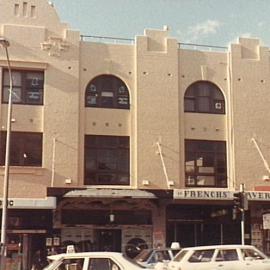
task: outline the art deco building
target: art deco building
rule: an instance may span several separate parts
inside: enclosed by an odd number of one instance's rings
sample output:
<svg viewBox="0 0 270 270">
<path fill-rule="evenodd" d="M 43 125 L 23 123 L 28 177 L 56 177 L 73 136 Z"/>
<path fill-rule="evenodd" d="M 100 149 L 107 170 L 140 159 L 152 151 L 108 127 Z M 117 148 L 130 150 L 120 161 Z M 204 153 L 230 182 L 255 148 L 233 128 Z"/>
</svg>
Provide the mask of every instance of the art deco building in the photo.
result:
<svg viewBox="0 0 270 270">
<path fill-rule="evenodd" d="M 249 203 L 245 225 L 245 241 L 269 253 L 268 218 L 270 197 L 269 170 L 270 151 L 269 102 L 270 77 L 269 48 L 261 46 L 258 39 L 242 38 L 226 47 L 188 46 L 171 37 L 167 28 L 160 30 L 145 30 L 142 35 L 129 40 L 83 37 L 60 20 L 54 7 L 45 0 L 0 0 L 0 36 L 8 39 L 13 82 L 13 108 L 12 121 L 8 226 L 9 256 L 23 253 L 23 269 L 28 269 L 33 253 L 38 249 L 56 250 L 73 243 L 81 250 L 108 250 L 121 251 L 133 257 L 138 248 L 169 245 L 176 240 L 183 246 L 234 243 L 241 243 L 240 220 L 233 214 L 233 195 L 244 183 Z M 10 85 L 5 50 L 0 48 L 0 183 L 3 183 L 5 151 L 8 91 Z"/>
</svg>

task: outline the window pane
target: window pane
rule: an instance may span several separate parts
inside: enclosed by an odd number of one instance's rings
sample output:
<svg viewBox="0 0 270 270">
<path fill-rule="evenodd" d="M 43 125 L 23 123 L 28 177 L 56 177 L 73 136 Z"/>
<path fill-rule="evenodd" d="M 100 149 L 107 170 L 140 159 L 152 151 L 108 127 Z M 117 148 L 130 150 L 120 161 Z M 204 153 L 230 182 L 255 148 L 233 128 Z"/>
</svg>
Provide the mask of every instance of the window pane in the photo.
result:
<svg viewBox="0 0 270 270">
<path fill-rule="evenodd" d="M 129 146 L 129 138 L 122 136 L 105 136 L 85 135 L 85 184 L 97 184 L 128 185 L 129 183 L 130 160 L 129 155 L 130 155 Z"/>
<path fill-rule="evenodd" d="M 18 71 L 12 70 L 13 85 L 12 94 L 12 100 L 14 103 L 27 104 L 34 104 L 39 105 L 43 104 L 43 99 L 44 77 L 44 72 Z M 4 89 L 2 97 L 3 97 L 2 102 L 8 102 L 9 82 L 9 75 L 7 70 L 4 71 L 3 89 Z"/>
<path fill-rule="evenodd" d="M 213 176 L 199 176 L 201 175 L 197 176 L 197 185 L 200 186 L 214 186 L 215 184 L 215 177 Z"/>
<path fill-rule="evenodd" d="M 29 104 L 42 104 L 43 102 L 43 89 L 26 89 L 26 103 Z"/>
<path fill-rule="evenodd" d="M 185 141 L 185 142 L 185 162 L 186 184 L 188 186 L 204 186 L 223 187 L 227 187 L 227 171 L 226 156 L 226 152 L 221 151 L 226 150 L 226 146 L 225 142 L 215 141 L 188 140 Z"/>
<path fill-rule="evenodd" d="M 115 170 L 116 168 L 116 161 L 118 161 L 114 158 L 117 156 L 115 151 L 113 150 L 105 149 L 103 150 L 99 150 L 98 153 L 97 161 L 98 163 L 98 169 L 103 170 Z"/>
<path fill-rule="evenodd" d="M 118 78 L 114 76 L 110 75 L 101 75 L 91 81 L 91 83 L 87 86 L 86 91 L 85 106 L 93 107 L 110 108 L 116 108 L 129 109 L 129 93 L 127 88 L 125 84 Z"/>
<path fill-rule="evenodd" d="M 236 250 L 234 249 L 224 249 L 226 250 L 221 250 L 219 251 L 217 256 L 216 259 L 218 261 L 234 261 L 238 260 L 238 255 Z"/>
<path fill-rule="evenodd" d="M 21 87 L 22 83 L 22 76 L 20 72 L 12 71 L 12 80 L 13 86 Z M 9 82 L 9 73 L 6 69 L 4 72 L 4 84 L 5 86 L 9 86 L 10 85 Z"/>
<path fill-rule="evenodd" d="M 13 87 L 12 92 L 12 102 L 15 103 L 21 103 L 22 101 L 22 97 L 21 88 L 17 88 Z M 4 87 L 4 91 L 3 102 L 8 102 L 9 94 L 9 89 L 10 91 L 9 87 Z"/>
<path fill-rule="evenodd" d="M 225 114 L 225 102 L 223 94 L 219 88 L 213 83 L 204 81 L 200 81 L 195 83 L 188 87 L 185 94 L 185 111 L 188 112 L 208 113 L 219 114 Z M 192 103 L 191 100 L 195 100 Z"/>
<path fill-rule="evenodd" d="M 184 110 L 188 112 L 192 112 L 195 111 L 195 99 L 187 98 L 185 98 L 184 103 Z"/>
<path fill-rule="evenodd" d="M 201 112 L 210 112 L 210 101 L 208 97 L 199 97 L 197 98 L 198 104 L 198 111 Z"/>
<path fill-rule="evenodd" d="M 38 133 L 31 133 L 15 132 L 11 132 L 10 159 L 10 166 L 42 166 L 42 134 Z M 1 132 L 1 149 L 0 147 L 1 155 L 1 165 L 5 164 L 4 163 L 5 151 L 5 140 L 6 132 Z"/>
<path fill-rule="evenodd" d="M 27 72 L 26 75 L 26 86 L 29 88 L 43 88 L 44 81 L 43 74 L 44 73 L 31 72 Z"/>
</svg>

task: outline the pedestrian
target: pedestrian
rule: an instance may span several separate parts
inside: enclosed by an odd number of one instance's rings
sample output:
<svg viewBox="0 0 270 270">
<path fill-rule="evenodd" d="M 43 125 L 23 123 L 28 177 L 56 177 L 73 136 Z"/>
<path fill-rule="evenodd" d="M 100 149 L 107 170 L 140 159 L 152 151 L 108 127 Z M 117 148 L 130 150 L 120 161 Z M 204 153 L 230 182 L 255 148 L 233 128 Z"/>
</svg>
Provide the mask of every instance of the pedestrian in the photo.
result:
<svg viewBox="0 0 270 270">
<path fill-rule="evenodd" d="M 34 255 L 32 261 L 32 265 L 31 270 L 41 270 L 45 267 L 47 263 L 46 262 L 46 258 L 44 258 L 44 255 L 41 250 L 37 250 Z"/>
</svg>

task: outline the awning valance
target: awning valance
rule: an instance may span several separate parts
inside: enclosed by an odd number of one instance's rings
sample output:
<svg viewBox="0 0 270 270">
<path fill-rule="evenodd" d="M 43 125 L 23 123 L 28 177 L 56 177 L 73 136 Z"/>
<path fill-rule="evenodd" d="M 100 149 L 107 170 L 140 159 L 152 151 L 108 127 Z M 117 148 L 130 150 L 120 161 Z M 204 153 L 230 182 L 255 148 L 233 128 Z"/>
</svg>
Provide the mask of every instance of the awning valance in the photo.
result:
<svg viewBox="0 0 270 270">
<path fill-rule="evenodd" d="M 150 192 L 144 190 L 130 189 L 108 189 L 90 188 L 86 188 L 88 189 L 78 190 L 74 190 L 67 192 L 63 197 L 70 198 L 82 197 L 89 198 L 128 198 L 149 199 L 157 199 L 156 195 Z"/>
</svg>

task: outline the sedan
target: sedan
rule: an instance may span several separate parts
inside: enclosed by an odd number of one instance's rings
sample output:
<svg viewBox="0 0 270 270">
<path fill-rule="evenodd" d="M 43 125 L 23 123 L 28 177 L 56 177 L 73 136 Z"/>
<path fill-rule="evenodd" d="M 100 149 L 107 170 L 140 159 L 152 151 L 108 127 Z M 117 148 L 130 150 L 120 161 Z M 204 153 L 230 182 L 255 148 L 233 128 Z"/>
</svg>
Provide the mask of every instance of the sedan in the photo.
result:
<svg viewBox="0 0 270 270">
<path fill-rule="evenodd" d="M 134 260 L 139 264 L 148 268 L 154 268 L 155 265 L 159 262 L 168 262 L 173 259 L 173 258 L 180 250 L 180 248 L 176 249 L 168 248 L 158 248 L 154 249 L 144 249 L 132 260 Z"/>
<path fill-rule="evenodd" d="M 112 252 L 86 252 L 82 253 L 66 253 L 49 256 L 47 257 L 51 262 L 47 267 L 42 270 L 103 270 L 142 270 L 143 268 L 142 266 L 138 265 L 130 259 L 126 258 L 122 253 Z"/>
<path fill-rule="evenodd" d="M 254 247 L 249 245 L 221 245 L 217 246 L 203 246 L 199 247 L 183 248 L 168 265 L 157 265 L 156 269 L 181 270 L 218 270 L 216 269 L 225 270 L 270 270 L 270 261 L 267 256 Z"/>
</svg>

